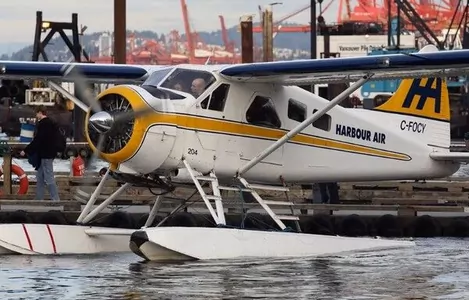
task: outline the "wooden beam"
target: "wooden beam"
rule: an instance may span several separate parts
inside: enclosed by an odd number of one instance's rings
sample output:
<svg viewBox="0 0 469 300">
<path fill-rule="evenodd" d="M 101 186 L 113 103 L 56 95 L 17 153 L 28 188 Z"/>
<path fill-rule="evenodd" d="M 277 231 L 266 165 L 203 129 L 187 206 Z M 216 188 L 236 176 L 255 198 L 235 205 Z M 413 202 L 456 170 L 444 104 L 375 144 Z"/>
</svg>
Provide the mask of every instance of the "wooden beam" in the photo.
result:
<svg viewBox="0 0 469 300">
<path fill-rule="evenodd" d="M 126 64 L 126 0 L 114 0 L 114 54 L 113 52 L 114 58 L 114 63 L 119 64 Z"/>
</svg>

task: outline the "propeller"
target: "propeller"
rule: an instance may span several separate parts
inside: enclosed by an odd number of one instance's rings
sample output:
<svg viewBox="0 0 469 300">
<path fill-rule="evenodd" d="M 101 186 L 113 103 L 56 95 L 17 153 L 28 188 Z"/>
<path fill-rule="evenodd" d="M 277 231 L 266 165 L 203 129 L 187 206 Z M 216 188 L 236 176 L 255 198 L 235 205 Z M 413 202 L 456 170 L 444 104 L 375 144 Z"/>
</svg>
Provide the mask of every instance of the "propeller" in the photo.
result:
<svg viewBox="0 0 469 300">
<path fill-rule="evenodd" d="M 100 111 L 95 113 L 89 118 L 89 122 L 92 127 L 98 132 L 103 134 L 109 131 L 117 125 L 127 122 L 140 117 L 144 116 L 149 113 L 153 109 L 148 109 L 144 108 L 146 109 L 142 109 L 135 111 L 128 111 L 114 114 L 104 111 Z"/>
<path fill-rule="evenodd" d="M 86 105 L 91 115 L 89 119 L 90 124 L 98 133 L 103 134 L 112 129 L 117 127 L 123 123 L 127 122 L 136 118 L 142 117 L 154 111 L 152 107 L 146 106 L 138 110 L 134 110 L 130 107 L 128 107 L 127 111 L 116 113 L 112 113 L 103 111 L 101 105 L 88 88 L 88 82 L 84 74 L 81 73 L 76 64 L 70 64 L 65 65 L 62 69 L 63 76 L 75 84 L 75 89 L 79 90 L 81 97 L 86 103 L 83 106 L 83 102 L 75 97 L 69 97 L 73 102 L 82 108 Z"/>
<path fill-rule="evenodd" d="M 88 164 L 90 166 L 94 165 L 99 158 L 99 154 L 104 152 L 108 153 L 115 152 L 124 147 L 127 141 L 126 138 L 130 138 L 132 133 L 134 120 L 155 112 L 154 108 L 149 105 L 143 105 L 135 110 L 130 104 L 129 101 L 120 95 L 110 94 L 104 96 L 98 101 L 89 88 L 87 77 L 80 70 L 79 65 L 68 62 L 61 70 L 64 78 L 73 83 L 81 96 L 82 101 L 76 97 L 68 93 L 67 96 L 70 100 L 90 114 L 88 121 L 93 137 L 94 150 Z M 157 91 L 156 94 L 146 90 L 162 101 L 158 103 L 158 110 L 164 113 L 174 112 L 174 105 L 167 90 L 154 87 Z M 65 90 L 60 85 L 54 84 L 53 88 Z"/>
<path fill-rule="evenodd" d="M 94 150 L 90 158 L 87 163 L 88 168 L 95 165 L 99 158 L 99 154 L 102 153 L 108 140 L 109 136 L 107 133 L 114 129 L 118 130 L 122 124 L 143 116 L 154 111 L 151 107 L 147 106 L 138 110 L 133 110 L 131 106 L 127 104 L 126 111 L 116 113 L 104 111 L 100 101 L 93 95 L 88 83 L 86 76 L 82 73 L 77 65 L 70 62 L 65 64 L 61 71 L 64 77 L 69 81 L 74 83 L 75 89 L 80 93 L 80 99 L 70 94 L 61 86 L 50 81 L 51 86 L 59 91 L 64 93 L 69 99 L 86 112 L 91 114 L 87 123 L 94 129 L 96 137 L 94 140 Z"/>
</svg>

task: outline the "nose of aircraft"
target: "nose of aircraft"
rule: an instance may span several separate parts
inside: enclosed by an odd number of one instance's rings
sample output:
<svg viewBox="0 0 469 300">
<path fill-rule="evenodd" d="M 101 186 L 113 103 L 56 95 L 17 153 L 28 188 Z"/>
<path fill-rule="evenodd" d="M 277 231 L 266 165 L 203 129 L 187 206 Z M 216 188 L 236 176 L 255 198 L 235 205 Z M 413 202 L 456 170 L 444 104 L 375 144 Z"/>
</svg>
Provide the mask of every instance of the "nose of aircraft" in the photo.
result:
<svg viewBox="0 0 469 300">
<path fill-rule="evenodd" d="M 101 134 L 108 132 L 112 127 L 114 122 L 114 119 L 112 115 L 108 112 L 104 111 L 100 111 L 90 116 L 89 121 L 90 125 L 98 132 Z"/>
<path fill-rule="evenodd" d="M 112 87 L 101 93 L 97 98 L 100 107 L 99 111 L 90 110 L 87 116 L 85 130 L 87 140 L 94 153 L 103 160 L 110 163 L 112 168 L 119 169 L 122 164 L 125 170 L 146 174 L 158 168 L 167 158 L 173 146 L 176 133 L 175 126 L 158 125 L 162 124 L 175 123 L 176 116 L 168 114 L 173 111 L 171 106 L 166 104 L 169 100 L 159 98 L 138 86 L 120 86 Z M 164 126 L 164 130 L 160 130 L 160 126 Z"/>
<path fill-rule="evenodd" d="M 101 159 L 113 164 L 118 164 L 131 158 L 139 149 L 149 125 L 153 122 L 152 117 L 153 108 L 147 103 L 150 101 L 156 104 L 158 99 L 153 99 L 149 97 L 146 100 L 137 86 L 114 86 L 101 93 L 96 100 L 100 106 L 100 111 L 89 111 L 87 122 L 85 129 L 86 137 L 90 146 L 95 153 L 99 155 Z"/>
</svg>

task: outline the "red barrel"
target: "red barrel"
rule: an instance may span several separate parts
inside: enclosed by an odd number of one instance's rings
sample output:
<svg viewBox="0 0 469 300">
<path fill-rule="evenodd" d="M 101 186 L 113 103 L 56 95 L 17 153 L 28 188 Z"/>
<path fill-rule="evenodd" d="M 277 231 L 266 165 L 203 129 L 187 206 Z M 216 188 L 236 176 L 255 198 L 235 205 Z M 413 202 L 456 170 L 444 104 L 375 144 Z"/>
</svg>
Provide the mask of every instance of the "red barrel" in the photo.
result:
<svg viewBox="0 0 469 300">
<path fill-rule="evenodd" d="M 72 173 L 74 177 L 79 177 L 84 176 L 85 168 L 85 164 L 83 159 L 78 154 L 78 156 L 74 158 L 72 165 Z"/>
</svg>

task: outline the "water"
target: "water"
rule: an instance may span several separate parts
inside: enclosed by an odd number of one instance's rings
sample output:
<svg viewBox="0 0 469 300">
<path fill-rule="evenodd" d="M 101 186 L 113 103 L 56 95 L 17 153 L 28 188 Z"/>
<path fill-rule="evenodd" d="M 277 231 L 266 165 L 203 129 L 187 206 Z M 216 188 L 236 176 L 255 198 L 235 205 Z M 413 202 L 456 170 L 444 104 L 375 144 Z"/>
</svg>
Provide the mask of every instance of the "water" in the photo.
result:
<svg viewBox="0 0 469 300">
<path fill-rule="evenodd" d="M 459 170 L 455 173 L 454 172 L 453 177 L 457 177 L 464 178 L 469 177 L 469 165 L 465 164 L 461 164 L 461 166 Z"/>
<path fill-rule="evenodd" d="M 417 240 L 417 246 L 413 248 L 311 259 L 278 259 L 196 262 L 173 264 L 144 263 L 134 254 L 56 257 L 2 256 L 0 267 L 0 299 L 7 299 L 141 299 L 411 299 L 469 299 L 469 257 L 468 240 L 435 238 Z"/>
</svg>

